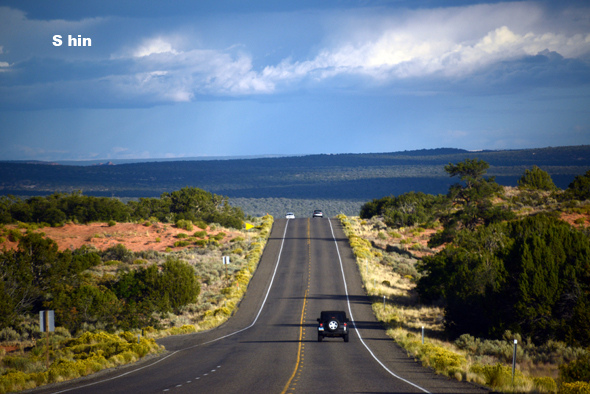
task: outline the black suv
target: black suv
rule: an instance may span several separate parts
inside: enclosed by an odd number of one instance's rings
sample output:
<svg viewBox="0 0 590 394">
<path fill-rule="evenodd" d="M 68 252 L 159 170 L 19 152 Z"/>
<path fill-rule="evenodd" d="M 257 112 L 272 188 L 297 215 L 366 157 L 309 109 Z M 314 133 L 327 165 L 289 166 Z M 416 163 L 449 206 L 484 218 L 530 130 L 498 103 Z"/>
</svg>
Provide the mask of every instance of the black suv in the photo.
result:
<svg viewBox="0 0 590 394">
<path fill-rule="evenodd" d="M 318 329 L 318 342 L 322 341 L 324 337 L 343 337 L 345 342 L 349 342 L 349 330 L 347 324 L 349 321 L 344 311 L 321 311 L 321 317 L 316 320 L 319 322 Z"/>
</svg>

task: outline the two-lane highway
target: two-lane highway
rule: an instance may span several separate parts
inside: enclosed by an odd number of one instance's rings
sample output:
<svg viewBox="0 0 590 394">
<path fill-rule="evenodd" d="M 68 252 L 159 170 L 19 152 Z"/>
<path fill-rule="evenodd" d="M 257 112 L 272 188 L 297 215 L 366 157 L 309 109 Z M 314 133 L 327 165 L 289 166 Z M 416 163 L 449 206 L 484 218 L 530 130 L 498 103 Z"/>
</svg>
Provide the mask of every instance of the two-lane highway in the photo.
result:
<svg viewBox="0 0 590 394">
<path fill-rule="evenodd" d="M 276 220 L 258 269 L 236 314 L 220 328 L 203 333 L 160 339 L 170 353 L 156 359 L 89 378 L 37 390 L 41 392 L 113 393 L 126 392 L 151 393 L 321 393 L 344 392 L 399 393 L 446 392 L 477 393 L 486 391 L 469 384 L 457 382 L 435 375 L 412 360 L 388 337 L 373 315 L 369 299 L 365 296 L 356 264 L 344 233 L 336 219 L 306 219 Z M 339 338 L 327 338 L 317 343 L 317 320 L 322 310 L 345 310 L 351 319 L 350 343 Z"/>
</svg>

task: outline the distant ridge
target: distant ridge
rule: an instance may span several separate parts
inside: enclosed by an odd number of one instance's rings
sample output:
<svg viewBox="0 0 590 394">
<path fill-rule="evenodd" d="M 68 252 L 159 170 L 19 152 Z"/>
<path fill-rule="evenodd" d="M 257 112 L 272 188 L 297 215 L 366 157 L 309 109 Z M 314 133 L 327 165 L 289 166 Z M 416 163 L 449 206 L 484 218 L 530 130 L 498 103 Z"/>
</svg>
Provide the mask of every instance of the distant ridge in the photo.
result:
<svg viewBox="0 0 590 394">
<path fill-rule="evenodd" d="M 454 148 L 436 148 L 434 149 L 425 149 L 405 151 L 395 152 L 389 153 L 392 155 L 397 155 L 418 156 L 428 156 L 445 155 L 463 153 L 469 153 L 470 151 L 462 149 Z"/>
<path fill-rule="evenodd" d="M 468 153 L 471 151 L 455 148 L 435 148 L 433 149 L 427 149 L 411 150 L 377 153 L 350 153 L 328 154 L 274 154 L 246 156 L 206 156 L 192 157 L 170 158 L 154 158 L 146 159 L 142 158 L 132 159 L 104 159 L 82 160 L 62 160 L 52 161 L 30 160 L 0 160 L 0 162 L 34 164 L 63 165 L 86 166 L 92 165 L 96 166 L 101 165 L 109 165 L 158 162 L 191 161 L 241 160 L 261 159 L 274 158 L 297 157 L 315 156 L 364 155 L 381 155 L 404 156 L 432 156 L 453 154 Z"/>
<path fill-rule="evenodd" d="M 144 197 L 157 197 L 164 193 L 192 186 L 232 198 L 253 199 L 277 199 L 363 201 L 415 191 L 433 194 L 446 193 L 450 185 L 457 182 L 457 178 L 450 178 L 444 170 L 446 164 L 459 162 L 469 158 L 478 158 L 491 164 L 487 175 L 496 177 L 496 181 L 502 185 L 515 186 L 525 170 L 537 165 L 549 173 L 558 187 L 566 188 L 576 176 L 590 170 L 590 145 L 514 150 L 490 150 L 474 152 L 456 148 L 444 148 L 385 153 L 331 154 L 229 158 L 219 159 L 147 161 L 109 165 L 56 165 L 52 163 L 12 161 L 0 163 L 0 195 L 33 196 L 64 192 L 82 191 L 86 195 L 133 198 Z"/>
</svg>

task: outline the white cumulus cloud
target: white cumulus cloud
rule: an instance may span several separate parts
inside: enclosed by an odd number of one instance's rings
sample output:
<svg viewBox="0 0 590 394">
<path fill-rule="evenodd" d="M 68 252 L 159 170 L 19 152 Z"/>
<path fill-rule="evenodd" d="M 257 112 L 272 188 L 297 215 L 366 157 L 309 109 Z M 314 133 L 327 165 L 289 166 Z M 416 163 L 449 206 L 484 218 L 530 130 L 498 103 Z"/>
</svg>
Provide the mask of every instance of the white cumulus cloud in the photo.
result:
<svg viewBox="0 0 590 394">
<path fill-rule="evenodd" d="M 555 52 L 566 58 L 577 58 L 590 54 L 590 26 L 582 26 L 582 31 L 554 30 L 556 26 L 544 24 L 543 12 L 538 5 L 522 3 L 512 4 L 501 3 L 496 5 L 486 5 L 457 8 L 413 11 L 404 16 L 385 16 L 375 23 L 376 28 L 367 35 L 367 27 L 355 22 L 352 27 L 363 31 L 359 38 L 352 32 L 331 47 L 322 49 L 313 59 L 301 61 L 284 61 L 275 66 L 271 65 L 264 69 L 263 75 L 272 81 L 291 80 L 308 76 L 321 79 L 345 74 L 370 76 L 378 80 L 428 76 L 461 77 L 503 61 L 517 60 L 536 55 L 545 51 Z M 376 22 L 374 17 L 366 22 Z"/>
</svg>

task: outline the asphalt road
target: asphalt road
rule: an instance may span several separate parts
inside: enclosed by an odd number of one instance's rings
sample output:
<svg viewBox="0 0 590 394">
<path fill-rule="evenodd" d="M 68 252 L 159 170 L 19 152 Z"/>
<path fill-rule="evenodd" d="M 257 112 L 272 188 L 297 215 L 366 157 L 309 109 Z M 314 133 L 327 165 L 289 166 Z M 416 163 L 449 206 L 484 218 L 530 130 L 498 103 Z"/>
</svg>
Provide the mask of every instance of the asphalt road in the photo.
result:
<svg viewBox="0 0 590 394">
<path fill-rule="evenodd" d="M 364 295 L 358 270 L 346 238 L 337 219 L 303 219 L 276 220 L 258 269 L 236 314 L 225 324 L 217 329 L 202 333 L 167 338 L 157 341 L 166 346 L 167 354 L 135 365 L 40 389 L 34 392 L 103 393 L 425 393 L 482 393 L 487 391 L 468 383 L 459 382 L 436 375 L 413 360 L 388 337 L 373 315 L 369 299 Z M 322 310 L 345 310 L 351 320 L 350 342 L 346 343 L 341 338 L 325 338 L 322 343 L 317 342 L 317 320 Z"/>
</svg>

